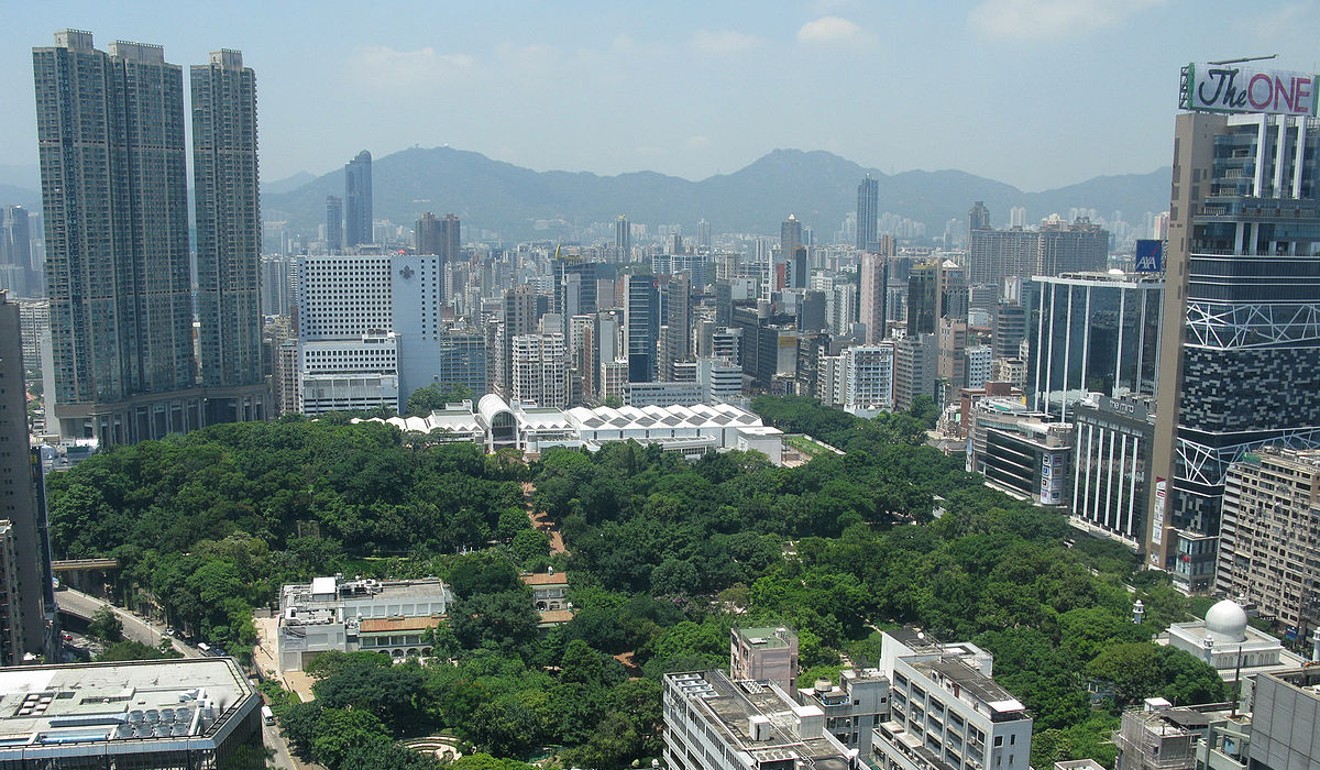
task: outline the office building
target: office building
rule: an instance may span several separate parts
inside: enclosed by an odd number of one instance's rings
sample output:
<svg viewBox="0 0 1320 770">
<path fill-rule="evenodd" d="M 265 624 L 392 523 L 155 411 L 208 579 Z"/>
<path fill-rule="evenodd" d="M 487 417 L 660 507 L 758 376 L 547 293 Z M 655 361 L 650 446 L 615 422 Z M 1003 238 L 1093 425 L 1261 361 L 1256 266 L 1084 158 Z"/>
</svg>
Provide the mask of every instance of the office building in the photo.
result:
<svg viewBox="0 0 1320 770">
<path fill-rule="evenodd" d="M 912 265 L 908 277 L 906 336 L 910 338 L 920 335 L 936 333 L 940 315 L 940 265 L 939 260 Z"/>
<path fill-rule="evenodd" d="M 629 382 L 648 382 L 656 380 L 660 313 L 660 299 L 655 278 L 651 275 L 629 275 L 627 279 L 627 289 L 625 297 L 625 332 Z"/>
<path fill-rule="evenodd" d="M 489 361 L 485 335 L 481 330 L 468 327 L 446 327 L 442 332 L 439 342 L 439 373 L 437 382 L 444 388 L 458 385 L 466 389 L 474 400 L 490 392 L 488 365 Z"/>
<path fill-rule="evenodd" d="M 770 272 L 770 285 L 774 291 L 779 291 L 786 287 L 806 286 L 806 275 L 799 276 L 795 268 L 800 258 L 803 271 L 805 270 L 806 258 L 802 224 L 794 214 L 790 214 L 786 220 L 781 223 L 781 232 L 778 262 L 772 265 Z M 790 282 L 800 277 L 802 283 Z M 803 250 L 800 256 L 798 250 Z"/>
<path fill-rule="evenodd" d="M 906 628 L 882 633 L 880 673 L 889 681 L 889 718 L 875 729 L 868 764 L 881 770 L 977 770 L 982 767 L 1003 770 L 1029 770 L 1033 720 L 1024 707 L 1009 691 L 993 681 L 993 657 L 970 643 L 942 644 L 925 634 Z"/>
<path fill-rule="evenodd" d="M 344 246 L 343 237 L 344 233 L 343 226 L 343 199 L 337 196 L 327 196 L 325 200 L 326 204 L 325 243 L 326 254 L 338 254 L 342 252 Z"/>
<path fill-rule="evenodd" d="M 182 69 L 166 62 L 160 46 L 117 42 L 106 53 L 95 49 L 90 32 L 67 30 L 55 34 L 55 46 L 33 50 L 43 202 L 55 380 L 54 409 L 64 436 L 99 438 L 103 445 L 133 442 L 199 427 L 205 423 L 204 400 L 196 390 L 196 364 L 193 353 Z M 80 151 L 70 155 L 64 143 L 69 136 L 81 136 Z"/>
<path fill-rule="evenodd" d="M 32 298 L 44 296 L 44 284 L 39 264 L 34 260 L 31 238 L 30 216 L 22 206 L 8 205 L 0 208 L 0 289 L 8 289 L 14 297 Z"/>
<path fill-rule="evenodd" d="M 447 214 L 442 220 L 430 212 L 426 212 L 417 221 L 415 227 L 415 246 L 418 254 L 440 256 L 440 270 L 444 271 L 461 259 L 461 222 L 454 214 Z M 443 300 L 448 301 L 447 281 L 441 281 L 440 288 Z"/>
<path fill-rule="evenodd" d="M 0 522 L 7 522 L 4 543 L 8 554 L 0 585 L 0 665 L 16 665 L 25 662 L 25 656 L 41 656 L 54 661 L 57 645 L 56 610 L 52 586 L 42 467 L 39 453 L 30 447 L 20 325 L 20 308 L 0 290 L 0 490 Z"/>
<path fill-rule="evenodd" d="M 1306 639 L 1320 624 L 1320 450 L 1295 450 L 1267 447 L 1246 453 L 1230 465 L 1226 475 L 1216 581 L 1217 592 L 1253 603 L 1259 616 L 1272 618 L 1294 638 Z"/>
<path fill-rule="evenodd" d="M 1027 338 L 1027 314 L 1025 306 L 1021 304 L 1000 301 L 995 305 L 992 321 L 992 355 L 995 360 L 1017 358 L 1019 357 L 1021 343 Z"/>
<path fill-rule="evenodd" d="M 503 322 L 496 329 L 495 345 L 499 352 L 493 384 L 496 392 L 507 398 L 512 398 L 512 373 L 513 369 L 512 348 L 512 341 L 515 336 L 532 333 L 537 329 L 538 313 L 537 297 L 533 288 L 527 285 L 520 285 L 506 291 L 503 300 Z"/>
<path fill-rule="evenodd" d="M 1037 276 L 1032 279 L 1029 316 L 1028 398 L 1033 409 L 1068 420 L 1074 403 L 1093 392 L 1115 397 L 1125 394 L 1154 395 L 1158 384 L 1159 331 L 1162 323 L 1164 280 L 1160 274 L 1129 274 L 1114 271 L 1103 273 L 1068 273 L 1056 276 Z"/>
<path fill-rule="evenodd" d="M 809 767 L 815 770 L 858 770 L 858 760 L 832 735 L 824 730 L 825 715 L 819 706 L 799 704 L 777 684 L 752 681 L 734 681 L 719 671 L 665 674 L 663 697 L 664 737 L 663 764 L 672 770 L 784 770 Z"/>
<path fill-rule="evenodd" d="M 1187 112 L 1177 115 L 1173 184 L 1166 266 L 1165 325 L 1162 334 L 1150 528 L 1147 540 L 1148 566 L 1171 571 L 1177 586 L 1192 592 L 1212 588 L 1226 469 L 1246 452 L 1269 444 L 1302 448 L 1320 445 L 1320 337 L 1310 311 L 1320 300 L 1320 134 L 1313 116 Z"/>
<path fill-rule="evenodd" d="M 1073 424 L 1054 422 L 1049 415 L 1033 411 L 1015 399 L 982 398 L 971 408 L 966 470 L 984 475 L 987 485 L 1044 506 L 1065 505 L 1068 500 L 1069 467 L 1073 452 L 1074 428 Z"/>
<path fill-rule="evenodd" d="M 990 216 L 990 211 L 983 201 L 975 201 L 968 214 L 968 231 L 967 242 L 970 248 L 972 233 L 991 229 Z"/>
<path fill-rule="evenodd" d="M 985 383 L 991 380 L 992 350 L 988 345 L 978 345 L 964 349 L 964 363 L 965 387 L 974 389 L 983 387 Z"/>
<path fill-rule="evenodd" d="M 856 220 L 856 250 L 865 253 L 880 253 L 878 181 L 868 174 L 858 186 L 857 195 Z"/>
<path fill-rule="evenodd" d="M 1109 247 L 1109 233 L 1083 216 L 1070 223 L 1059 219 L 1052 219 L 1042 222 L 1039 232 L 1039 241 L 1033 275 L 1055 276 L 1067 273 L 1104 271 L 1107 267 Z M 1031 277 L 1023 275 L 1023 280 Z"/>
<path fill-rule="evenodd" d="M 693 360 L 692 349 L 693 316 L 692 297 L 692 281 L 688 275 L 680 273 L 671 277 L 665 290 L 666 301 L 665 313 L 666 323 L 663 330 L 659 371 L 660 378 L 666 381 L 676 381 L 676 365 Z"/>
<path fill-rule="evenodd" d="M 625 264 L 632 261 L 632 241 L 631 224 L 625 215 L 618 215 L 615 224 L 614 261 Z"/>
<path fill-rule="evenodd" d="M 280 671 L 301 671 L 318 654 L 328 651 L 352 652 L 360 650 L 381 652 L 397 659 L 430 655 L 429 631 L 438 627 L 454 600 L 453 593 L 446 584 L 435 578 L 407 581 L 379 581 L 372 579 L 343 580 L 342 576 L 314 578 L 310 584 L 285 585 L 281 591 L 277 643 L 277 661 Z"/>
<path fill-rule="evenodd" d="M 1076 425 L 1076 451 L 1074 461 L 1071 500 L 1071 521 L 1076 527 L 1117 540 L 1135 551 L 1143 547 L 1147 521 L 1147 489 L 1155 423 L 1155 399 L 1148 395 L 1126 395 L 1115 397 L 1099 394 L 1092 394 L 1074 405 L 1069 417 Z"/>
<path fill-rule="evenodd" d="M 369 151 L 363 150 L 345 165 L 344 225 L 345 247 L 351 249 L 362 244 L 374 243 L 373 226 L 372 157 Z"/>
<path fill-rule="evenodd" d="M 255 756 L 259 767 L 263 748 L 262 699 L 234 660 L 226 657 L 194 659 L 35 666 L 0 669 L 0 727 L 10 739 L 0 744 L 0 766 L 22 770 L 53 768 L 133 768 L 143 770 L 174 770 L 178 768 L 252 767 L 250 758 Z"/>
<path fill-rule="evenodd" d="M 1194 770 L 1196 766 L 1196 743 L 1208 720 L 1205 714 L 1189 708 L 1174 708 L 1164 698 L 1150 698 L 1144 708 L 1127 710 L 1123 713 L 1120 729 L 1113 733 L 1113 742 L 1117 749 L 1115 770 Z"/>
<path fill-rule="evenodd" d="M 299 395 L 304 415 L 337 409 L 359 409 L 380 406 L 398 408 L 414 390 L 439 382 L 442 323 L 438 284 L 443 280 L 437 255 L 365 254 L 307 256 L 298 260 Z"/>
<path fill-rule="evenodd" d="M 207 399 L 212 421 L 265 418 L 270 397 L 262 366 L 261 239 L 255 74 L 251 68 L 244 67 L 241 51 L 226 50 L 210 53 L 210 64 L 191 67 L 194 190 L 197 240 L 196 264 L 198 285 L 197 300 L 201 383 L 212 391 Z"/>
</svg>

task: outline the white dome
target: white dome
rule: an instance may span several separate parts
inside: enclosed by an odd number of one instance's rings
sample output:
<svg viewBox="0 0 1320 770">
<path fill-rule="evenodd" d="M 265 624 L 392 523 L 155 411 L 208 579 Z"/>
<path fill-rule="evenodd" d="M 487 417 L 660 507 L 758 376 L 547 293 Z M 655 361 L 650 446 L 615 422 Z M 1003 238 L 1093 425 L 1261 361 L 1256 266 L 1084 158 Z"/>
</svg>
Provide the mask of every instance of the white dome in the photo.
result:
<svg viewBox="0 0 1320 770">
<path fill-rule="evenodd" d="M 1248 623 L 1247 615 L 1243 608 L 1234 602 L 1226 599 L 1215 604 L 1207 613 L 1205 619 L 1205 627 L 1208 637 L 1219 642 L 1243 642 L 1246 638 L 1246 630 Z"/>
</svg>

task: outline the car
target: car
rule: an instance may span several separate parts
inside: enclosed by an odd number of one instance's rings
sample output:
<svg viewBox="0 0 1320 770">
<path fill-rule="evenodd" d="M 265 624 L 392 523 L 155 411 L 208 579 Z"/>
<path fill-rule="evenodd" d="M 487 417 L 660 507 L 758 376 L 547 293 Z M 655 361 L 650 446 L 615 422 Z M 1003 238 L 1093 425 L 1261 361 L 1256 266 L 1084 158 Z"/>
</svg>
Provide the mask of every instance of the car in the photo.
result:
<svg viewBox="0 0 1320 770">
<path fill-rule="evenodd" d="M 62 633 L 62 640 L 65 642 L 72 642 L 74 639 L 73 635 L 69 633 Z"/>
<path fill-rule="evenodd" d="M 166 627 L 163 632 L 163 636 L 172 637 L 176 635 L 176 630 L 172 627 Z"/>
</svg>

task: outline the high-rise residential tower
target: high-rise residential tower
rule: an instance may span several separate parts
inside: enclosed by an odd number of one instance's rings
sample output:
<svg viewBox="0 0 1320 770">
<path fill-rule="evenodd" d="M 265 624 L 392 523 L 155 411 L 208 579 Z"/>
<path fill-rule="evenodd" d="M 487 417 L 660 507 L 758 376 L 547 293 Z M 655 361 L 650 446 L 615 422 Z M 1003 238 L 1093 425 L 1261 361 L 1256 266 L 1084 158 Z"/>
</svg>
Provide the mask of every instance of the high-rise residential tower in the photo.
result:
<svg viewBox="0 0 1320 770">
<path fill-rule="evenodd" d="M 193 347 L 182 69 L 165 61 L 162 47 L 116 41 L 105 53 L 94 48 L 91 32 L 68 30 L 55 34 L 55 46 L 33 49 L 39 156 L 41 169 L 55 382 L 54 409 L 64 435 L 97 437 L 107 444 L 133 442 L 203 425 L 203 400 L 197 396 Z"/>
<path fill-rule="evenodd" d="M 799 250 L 804 248 L 802 223 L 791 213 L 781 225 L 781 233 L 779 259 L 779 263 L 773 266 L 770 274 L 771 286 L 778 290 L 790 285 L 789 280 L 796 277 L 788 274 L 793 270 L 788 266 L 798 264 L 799 256 Z M 801 262 L 805 266 L 805 253 L 801 258 Z M 801 286 L 806 286 L 804 275 Z"/>
<path fill-rule="evenodd" d="M 1320 305 L 1320 123 L 1314 114 L 1314 99 L 1268 111 L 1229 104 L 1215 112 L 1187 111 L 1176 118 L 1164 313 L 1151 492 L 1151 520 L 1147 538 L 1148 566 L 1169 570 L 1183 590 L 1208 590 L 1212 587 L 1226 472 L 1230 464 L 1255 448 L 1269 444 L 1303 448 L 1320 445 L 1320 327 L 1315 311 Z M 1191 97 L 1213 94 L 1215 77 L 1264 78 L 1272 83 L 1313 82 L 1315 75 L 1261 74 L 1243 65 L 1184 69 L 1184 107 L 1199 107 Z"/>
<path fill-rule="evenodd" d="M 856 215 L 856 249 L 861 252 L 875 253 L 879 251 L 879 240 L 878 181 L 869 175 L 858 185 Z"/>
<path fill-rule="evenodd" d="M 372 157 L 369 151 L 363 150 L 345 166 L 344 230 L 345 246 L 351 248 L 361 244 L 374 242 L 373 227 Z"/>
<path fill-rule="evenodd" d="M 241 51 L 224 50 L 211 53 L 209 64 L 191 67 L 194 185 L 196 207 L 199 338 L 201 381 L 208 388 L 221 389 L 208 398 L 208 409 L 220 411 L 225 403 L 236 399 L 234 419 L 265 413 L 266 390 L 262 366 L 262 319 L 260 302 L 261 240 L 255 75 L 252 69 L 244 66 Z"/>
<path fill-rule="evenodd" d="M 0 291 L 0 489 L 4 490 L 0 497 L 0 666 L 20 665 L 28 653 L 52 659 L 56 644 L 55 614 L 40 455 L 30 448 L 28 429 L 19 304 L 7 300 L 6 292 Z"/>
<path fill-rule="evenodd" d="M 860 310 L 859 315 L 860 322 L 865 325 L 865 340 L 867 344 L 877 344 L 888 336 L 886 299 L 889 270 L 889 262 L 893 257 L 893 239 L 887 235 L 882 237 L 874 250 L 863 251 L 860 262 L 859 279 Z"/>
</svg>

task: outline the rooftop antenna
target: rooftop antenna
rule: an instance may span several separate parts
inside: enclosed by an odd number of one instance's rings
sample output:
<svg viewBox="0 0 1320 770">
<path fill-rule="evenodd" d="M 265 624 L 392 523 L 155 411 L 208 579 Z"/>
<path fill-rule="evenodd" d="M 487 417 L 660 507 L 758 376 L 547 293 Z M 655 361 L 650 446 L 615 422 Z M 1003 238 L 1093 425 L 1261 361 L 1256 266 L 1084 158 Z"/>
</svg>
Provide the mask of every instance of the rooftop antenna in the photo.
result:
<svg viewBox="0 0 1320 770">
<path fill-rule="evenodd" d="M 1214 66 L 1237 64 L 1259 61 L 1271 60 L 1277 58 L 1279 54 L 1276 54 L 1248 57 L 1217 61 L 1212 61 L 1207 63 Z"/>
</svg>

